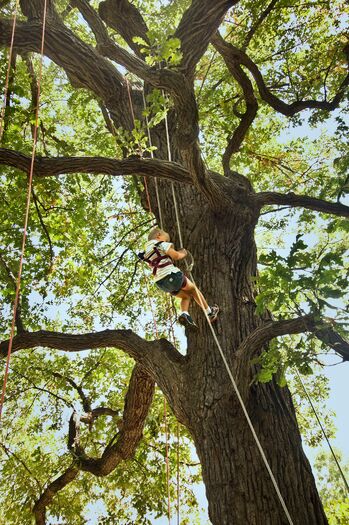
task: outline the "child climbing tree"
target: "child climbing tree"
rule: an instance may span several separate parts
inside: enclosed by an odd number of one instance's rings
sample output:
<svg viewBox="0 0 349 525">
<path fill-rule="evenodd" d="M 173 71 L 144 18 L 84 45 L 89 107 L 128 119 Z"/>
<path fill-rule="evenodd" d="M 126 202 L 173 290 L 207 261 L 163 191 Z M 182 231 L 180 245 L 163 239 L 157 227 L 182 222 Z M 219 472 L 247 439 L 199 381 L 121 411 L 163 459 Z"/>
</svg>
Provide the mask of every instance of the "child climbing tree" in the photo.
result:
<svg viewBox="0 0 349 525">
<path fill-rule="evenodd" d="M 322 524 L 328 523 L 304 452 L 285 371 L 294 366 L 307 375 L 321 352 L 335 352 L 346 362 L 349 358 L 349 346 L 345 338 L 346 311 L 343 303 L 348 271 L 343 261 L 349 207 L 342 202 L 347 190 L 348 155 L 345 149 L 348 45 L 341 22 L 344 2 L 319 2 L 208 0 L 149 1 L 107 0 L 101 2 L 48 0 L 37 146 L 27 244 L 8 386 L 4 407 L 2 443 L 11 490 L 6 497 L 21 508 L 24 523 L 46 524 L 48 515 L 83 524 L 83 507 L 101 498 L 109 511 L 105 523 L 147 522 L 146 513 L 165 511 L 144 480 L 160 475 L 148 447 L 159 434 L 159 399 L 152 403 L 155 382 L 197 450 L 213 525 Z M 44 5 L 43 0 L 21 0 L 16 24 L 0 156 L 2 189 L 0 272 L 3 302 L 1 354 L 6 357 L 19 256 L 35 114 Z M 185 356 L 167 333 L 169 306 L 151 287 L 153 311 L 159 322 L 159 330 L 150 336 L 146 286 L 136 253 L 147 232 L 157 224 L 181 247 L 172 189 L 177 197 L 183 244 L 193 255 L 195 280 L 210 304 L 219 302 L 220 314 L 213 327 L 280 492 L 276 492 L 205 317 L 198 309 L 191 314 L 199 330 L 187 332 Z M 1 68 L 5 75 L 15 2 L 4 1 L 0 20 Z M 304 136 L 289 138 L 289 130 L 302 124 L 307 127 Z M 130 518 L 125 500 L 131 491 L 137 518 Z M 53 433 L 66 435 L 67 448 L 56 442 Z M 74 499 L 78 478 L 87 490 Z M 7 524 L 12 519 L 10 505 L 3 512 Z M 16 476 L 15 465 L 20 469 L 23 482 Z M 144 468 L 143 484 L 136 478 Z M 128 460 L 136 456 L 138 469 Z"/>
</svg>

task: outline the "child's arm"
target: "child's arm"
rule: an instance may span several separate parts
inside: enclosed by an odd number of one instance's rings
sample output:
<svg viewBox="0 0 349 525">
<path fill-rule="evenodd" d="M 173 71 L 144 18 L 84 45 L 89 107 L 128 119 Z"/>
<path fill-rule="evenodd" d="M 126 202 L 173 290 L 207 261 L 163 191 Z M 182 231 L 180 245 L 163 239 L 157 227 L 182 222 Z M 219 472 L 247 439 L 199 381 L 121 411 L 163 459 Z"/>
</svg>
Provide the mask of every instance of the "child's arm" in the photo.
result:
<svg viewBox="0 0 349 525">
<path fill-rule="evenodd" d="M 166 254 L 174 260 L 180 260 L 186 257 L 187 256 L 187 252 L 184 248 L 179 250 L 178 251 L 171 247 L 167 250 Z"/>
</svg>

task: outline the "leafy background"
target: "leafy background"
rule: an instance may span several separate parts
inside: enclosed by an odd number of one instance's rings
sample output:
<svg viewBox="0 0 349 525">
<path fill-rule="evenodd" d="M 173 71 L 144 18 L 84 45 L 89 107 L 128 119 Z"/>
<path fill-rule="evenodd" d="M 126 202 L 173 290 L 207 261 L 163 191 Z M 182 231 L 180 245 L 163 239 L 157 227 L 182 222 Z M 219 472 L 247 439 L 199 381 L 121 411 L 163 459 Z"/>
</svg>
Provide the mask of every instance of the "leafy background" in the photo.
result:
<svg viewBox="0 0 349 525">
<path fill-rule="evenodd" d="M 142 207 L 135 180 L 81 174 L 35 180 L 22 285 L 22 315 L 31 331 L 42 328 L 74 332 L 110 327 L 129 327 L 151 338 L 153 322 L 145 292 L 147 282 L 135 256 L 154 220 Z M 108 349 L 71 355 L 39 349 L 13 355 L 5 410 L 0 465 L 2 477 L 8 481 L 1 494 L 0 522 L 10 525 L 32 523 L 30 509 L 45 483 L 55 478 L 71 461 L 66 445 L 67 425 L 73 407 L 81 411 L 81 401 L 66 378 L 80 382 L 95 406 L 103 403 L 121 412 L 132 364 L 122 353 Z M 343 335 L 348 335 L 348 311 L 346 291 L 348 279 L 348 222 L 340 218 L 286 208 L 276 213 L 267 208 L 256 233 L 259 257 L 258 310 L 269 307 L 281 317 L 307 312 L 332 318 Z M 257 191 L 292 191 L 348 203 L 347 105 L 330 115 L 323 112 L 305 112 L 287 120 L 259 100 L 260 111 L 239 152 L 234 157 L 234 169 L 248 176 Z M 280 0 L 250 42 L 248 52 L 259 65 L 267 82 L 287 101 L 324 95 L 323 78 L 328 70 L 326 87 L 329 96 L 336 91 L 344 67 L 339 54 L 344 41 L 344 2 L 295 2 Z M 166 522 L 166 501 L 162 397 L 158 391 L 145 430 L 144 440 L 133 461 L 119 467 L 109 477 L 100 479 L 82 474 L 58 496 L 50 508 L 51 522 L 115 524 Z M 121 156 L 124 146 L 131 154 L 141 141 L 147 147 L 145 128 L 139 122 L 131 135 L 119 129 L 114 137 L 107 131 L 98 103 L 87 90 L 74 90 L 63 71 L 45 58 L 40 109 L 39 156 L 82 155 Z M 256 380 L 267 381 L 275 374 L 280 384 L 290 383 L 307 451 L 324 444 L 302 389 L 293 371 L 297 366 L 331 437 L 335 435 L 334 413 L 327 408 L 331 376 L 338 395 L 332 404 L 340 413 L 345 405 L 345 396 L 336 383 L 349 367 L 327 369 L 323 365 L 338 362 L 321 343 L 309 337 L 291 336 L 272 344 L 260 359 L 261 369 Z M 244 110 L 240 89 L 227 72 L 222 60 L 210 46 L 199 64 L 195 84 L 200 114 L 201 144 L 207 163 L 218 172 L 227 137 L 239 122 L 233 110 Z M 27 180 L 20 171 L 10 168 L 2 168 L 0 179 L 0 250 L 6 266 L 0 264 L 1 334 L 8 336 L 14 289 L 8 269 L 16 275 L 20 249 Z M 11 81 L 11 104 L 7 111 L 3 145 L 31 154 L 33 113 L 27 60 L 17 55 L 15 76 Z M 178 59 L 178 42 L 169 39 L 189 1 L 165 2 L 144 0 L 137 2 L 149 25 L 151 47 L 143 49 L 150 64 L 165 58 L 174 68 Z M 322 451 L 313 462 L 331 525 L 348 524 L 348 508 L 338 475 L 328 454 Z M 183 524 L 205 523 L 193 490 L 200 481 L 200 471 L 187 433 L 181 428 L 180 448 Z M 238 4 L 225 22 L 222 33 L 239 47 L 267 2 L 247 0 Z M 83 438 L 87 451 L 97 455 L 112 437 L 116 421 L 100 418 L 91 433 L 85 428 Z M 75 10 L 67 10 L 67 2 L 56 2 L 67 23 L 87 43 L 94 44 L 94 37 Z M 151 300 L 159 322 L 160 332 L 167 335 L 171 324 L 171 307 L 151 288 Z M 148 116 L 153 126 L 163 119 L 169 105 L 156 90 L 148 99 Z M 7 55 L 2 49 L 0 59 L 1 79 L 7 67 Z M 185 352 L 185 342 L 180 330 L 176 329 L 177 342 Z M 175 419 L 169 414 L 171 437 L 177 433 Z M 1 9 L 6 16 L 14 9 L 11 1 Z M 171 445 L 171 465 L 176 465 L 176 447 Z M 174 467 L 171 500 L 176 501 Z M 38 72 L 38 56 L 32 56 L 34 71 Z M 345 461 L 349 448 L 341 441 Z M 202 490 L 196 491 L 202 505 Z"/>
</svg>

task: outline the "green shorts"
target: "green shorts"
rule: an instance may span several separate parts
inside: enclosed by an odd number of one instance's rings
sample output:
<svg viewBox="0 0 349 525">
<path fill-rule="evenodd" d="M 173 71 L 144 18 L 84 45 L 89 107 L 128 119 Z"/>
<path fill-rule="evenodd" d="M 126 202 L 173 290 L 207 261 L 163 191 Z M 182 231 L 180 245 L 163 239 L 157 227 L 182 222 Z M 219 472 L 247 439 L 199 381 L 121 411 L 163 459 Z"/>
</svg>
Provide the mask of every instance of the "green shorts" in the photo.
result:
<svg viewBox="0 0 349 525">
<path fill-rule="evenodd" d="M 173 295 L 177 295 L 184 286 L 186 286 L 187 280 L 186 276 L 181 272 L 173 272 L 155 283 L 162 291 L 169 293 Z"/>
</svg>

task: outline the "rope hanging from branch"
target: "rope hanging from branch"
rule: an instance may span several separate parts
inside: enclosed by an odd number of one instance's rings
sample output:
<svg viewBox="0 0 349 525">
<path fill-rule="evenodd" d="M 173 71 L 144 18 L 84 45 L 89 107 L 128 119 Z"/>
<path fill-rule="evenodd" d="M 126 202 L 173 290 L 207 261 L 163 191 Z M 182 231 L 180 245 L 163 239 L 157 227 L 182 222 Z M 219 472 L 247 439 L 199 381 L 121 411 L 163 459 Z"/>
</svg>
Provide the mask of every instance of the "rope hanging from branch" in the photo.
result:
<svg viewBox="0 0 349 525">
<path fill-rule="evenodd" d="M 205 308 L 201 305 L 203 311 L 213 337 L 222 359 L 244 414 L 263 461 L 268 472 L 284 512 L 288 521 L 289 525 L 293 525 L 293 522 L 279 488 L 270 466 L 247 411 L 246 407 L 239 391 L 236 383 L 216 334 L 206 312 Z M 310 398 L 300 377 L 299 378 L 301 383 L 307 396 L 326 440 L 331 451 L 346 488 L 349 494 L 349 486 L 335 454 L 333 450 L 313 405 Z M 180 219 L 177 200 L 173 181 L 171 187 L 176 220 L 176 224 L 181 247 L 184 246 L 180 223 Z M 168 159 L 171 163 L 172 159 L 169 129 L 167 115 L 165 113 L 165 125 Z M 159 211 L 160 226 L 163 230 L 163 218 L 158 190 L 157 179 L 155 178 L 157 202 Z M 147 115 L 145 116 L 149 145 L 152 146 L 151 136 L 149 123 Z M 195 287 L 197 287 L 192 274 L 192 265 L 187 265 L 187 272 Z M 143 88 L 143 103 L 145 108 L 146 105 Z M 151 156 L 153 159 L 153 152 L 151 149 Z M 164 90 L 161 94 L 165 97 Z"/>
<path fill-rule="evenodd" d="M 263 461 L 268 472 L 279 500 L 284 511 L 289 525 L 294 525 L 287 507 L 265 454 L 248 413 L 245 405 L 224 353 L 216 334 L 203 305 L 201 304 L 202 309 L 209 327 L 226 369 L 241 407 L 245 416 L 247 422 L 260 453 Z M 184 247 L 180 221 L 178 204 L 173 181 L 171 184 L 171 188 L 176 220 L 176 225 L 181 246 Z M 172 159 L 168 121 L 166 113 L 165 115 L 165 125 L 168 159 L 171 163 Z M 190 268 L 187 266 L 187 272 L 195 287 L 197 287 Z M 148 128 L 148 136 L 151 134 Z M 161 208 L 159 200 L 159 211 Z M 148 121 L 147 121 L 147 126 L 149 129 Z"/>
<path fill-rule="evenodd" d="M 300 383 L 309 402 L 324 437 L 328 445 L 335 462 L 343 481 L 345 487 L 349 496 L 349 485 L 347 480 L 342 469 L 338 459 L 333 449 L 330 441 L 320 419 L 318 415 L 309 393 L 301 377 L 297 368 L 295 368 L 296 374 Z"/>
<path fill-rule="evenodd" d="M 167 417 L 167 406 L 166 399 L 165 396 L 163 401 L 164 413 L 164 423 L 165 445 L 165 457 L 166 473 L 167 495 L 167 512 L 169 525 L 171 524 L 171 507 L 170 484 L 170 475 L 169 452 L 169 435 Z M 146 278 L 144 266 L 142 264 L 143 276 L 146 283 L 148 302 L 152 314 L 155 336 L 159 339 L 156 317 L 151 303 L 149 286 L 147 276 Z M 128 94 L 130 109 L 134 126 L 135 128 L 135 115 L 133 107 L 129 81 L 126 78 L 126 82 Z M 143 178 L 149 212 L 153 214 L 146 177 Z M 142 157 L 143 153 L 140 143 L 139 145 L 139 152 Z M 160 204 L 159 195 L 157 189 L 158 207 Z"/>
<path fill-rule="evenodd" d="M 39 107 L 40 99 L 44 49 L 46 22 L 47 6 L 47 0 L 44 1 L 41 42 L 40 59 L 37 94 L 37 104 L 35 112 L 35 121 L 33 135 L 33 143 L 30 168 L 28 178 L 28 184 L 25 215 L 19 268 L 16 284 L 15 301 L 14 299 L 13 314 L 6 362 L 0 405 L 0 421 L 1 421 L 6 389 L 13 341 L 16 318 L 19 301 L 21 281 L 25 250 L 28 224 L 32 189 L 35 156 L 36 150 L 39 119 Z M 17 9 L 17 5 L 13 25 L 11 41 L 11 49 L 10 64 L 12 59 L 13 43 L 15 31 Z M 7 97 L 8 81 L 4 96 Z M 6 100 L 3 107 L 3 115 L 6 105 Z M 8 70 L 8 79 L 9 77 L 9 68 Z M 3 124 L 0 129 L 3 130 Z"/>
<path fill-rule="evenodd" d="M 224 353 L 204 306 L 201 303 L 201 307 L 209 327 L 226 369 L 240 404 L 257 446 L 259 450 L 263 461 L 266 467 L 288 521 L 290 525 L 294 525 L 288 510 L 270 466 L 258 437 L 255 431 L 243 400 Z M 183 246 L 183 242 L 177 198 L 174 187 L 174 183 L 172 183 L 172 193 L 176 219 L 176 224 L 181 245 Z M 168 153 L 168 160 L 171 161 L 171 157 L 170 140 L 167 114 L 165 114 L 165 124 Z M 188 269 L 188 273 L 195 287 L 197 288 L 195 280 L 189 268 Z"/>
</svg>

